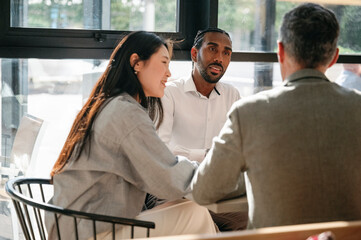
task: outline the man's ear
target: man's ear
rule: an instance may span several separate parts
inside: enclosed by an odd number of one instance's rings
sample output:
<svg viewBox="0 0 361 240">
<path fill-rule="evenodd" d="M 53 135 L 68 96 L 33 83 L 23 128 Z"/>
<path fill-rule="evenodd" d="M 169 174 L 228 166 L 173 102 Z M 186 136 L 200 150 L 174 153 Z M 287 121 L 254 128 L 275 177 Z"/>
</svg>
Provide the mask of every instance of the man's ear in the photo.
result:
<svg viewBox="0 0 361 240">
<path fill-rule="evenodd" d="M 197 59 L 198 49 L 197 49 L 194 47 L 192 47 L 191 50 L 191 58 L 193 62 L 197 62 Z"/>
<path fill-rule="evenodd" d="M 131 67 L 135 70 L 134 71 L 140 72 L 139 71 L 141 67 L 141 61 L 139 59 L 139 55 L 137 53 L 133 53 L 130 57 L 130 63 Z"/>
<path fill-rule="evenodd" d="M 334 65 L 337 61 L 339 56 L 339 48 L 337 48 L 335 54 L 335 55 L 332 60 L 330 64 L 328 65 L 328 69 L 329 68 Z"/>
<path fill-rule="evenodd" d="M 278 61 L 281 63 L 285 62 L 284 61 L 285 52 L 284 51 L 284 47 L 282 42 L 278 41 L 278 51 L 277 53 L 278 57 Z"/>
</svg>

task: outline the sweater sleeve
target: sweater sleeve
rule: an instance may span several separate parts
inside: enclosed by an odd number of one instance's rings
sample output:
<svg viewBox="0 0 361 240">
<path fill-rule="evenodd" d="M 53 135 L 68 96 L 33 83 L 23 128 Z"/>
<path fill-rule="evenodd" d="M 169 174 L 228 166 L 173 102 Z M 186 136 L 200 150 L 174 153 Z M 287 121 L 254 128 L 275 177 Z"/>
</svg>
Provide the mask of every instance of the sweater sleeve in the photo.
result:
<svg viewBox="0 0 361 240">
<path fill-rule="evenodd" d="M 131 173 L 129 179 L 133 185 L 142 190 L 158 197 L 170 200 L 182 197 L 190 191 L 190 183 L 198 164 L 183 157 L 178 157 L 174 156 L 158 136 L 155 131 L 154 127 L 147 124 L 142 124 L 133 129 L 123 140 L 120 145 L 122 153 L 128 160 Z"/>
</svg>

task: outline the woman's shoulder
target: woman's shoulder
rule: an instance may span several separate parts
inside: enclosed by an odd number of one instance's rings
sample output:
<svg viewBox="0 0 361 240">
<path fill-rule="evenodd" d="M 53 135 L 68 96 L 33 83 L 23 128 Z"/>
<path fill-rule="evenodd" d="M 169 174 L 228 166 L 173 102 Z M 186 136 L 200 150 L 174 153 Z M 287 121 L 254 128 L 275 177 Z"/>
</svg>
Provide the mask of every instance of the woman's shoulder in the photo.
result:
<svg viewBox="0 0 361 240">
<path fill-rule="evenodd" d="M 96 120 L 96 126 L 101 129 L 106 130 L 104 129 L 112 130 L 116 131 L 123 130 L 123 131 L 133 129 L 140 125 L 151 125 L 153 124 L 148 115 L 145 109 L 133 98 L 127 94 L 122 94 L 117 96 L 110 100 L 106 104 L 99 113 Z"/>
<path fill-rule="evenodd" d="M 104 110 L 108 112 L 113 116 L 115 116 L 119 119 L 127 119 L 133 117 L 137 117 L 137 118 L 141 116 L 146 117 L 147 120 L 149 118 L 146 109 L 139 104 L 133 97 L 126 93 L 124 93 L 117 96 L 110 100 L 111 101 L 107 104 L 110 106 L 105 106 Z"/>
</svg>

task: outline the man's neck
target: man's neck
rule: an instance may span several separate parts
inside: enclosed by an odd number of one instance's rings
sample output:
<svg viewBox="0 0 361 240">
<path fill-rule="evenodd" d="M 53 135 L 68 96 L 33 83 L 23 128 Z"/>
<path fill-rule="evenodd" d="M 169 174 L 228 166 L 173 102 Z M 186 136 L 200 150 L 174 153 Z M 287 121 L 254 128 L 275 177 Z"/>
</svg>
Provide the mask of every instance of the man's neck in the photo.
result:
<svg viewBox="0 0 361 240">
<path fill-rule="evenodd" d="M 287 57 L 283 63 L 281 65 L 281 70 L 283 81 L 288 77 L 294 73 L 300 70 L 305 69 L 305 67 L 294 60 L 293 58 Z M 313 69 L 319 71 L 324 74 L 326 71 L 328 67 L 327 65 L 320 65 L 317 67 Z"/>
<path fill-rule="evenodd" d="M 295 68 L 291 70 L 293 71 L 288 71 L 285 75 L 285 76 L 283 80 L 287 79 L 288 77 L 294 73 L 303 69 L 306 69 L 301 67 L 299 68 Z M 327 67 L 321 66 L 322 67 L 311 68 L 318 71 L 324 74 L 325 74 L 325 73 L 327 69 Z"/>
<path fill-rule="evenodd" d="M 204 96 L 209 97 L 216 84 L 217 83 L 209 83 L 206 81 L 204 79 L 200 74 L 195 73 L 195 71 L 192 72 L 192 77 L 196 88 L 198 92 L 202 94 Z"/>
</svg>

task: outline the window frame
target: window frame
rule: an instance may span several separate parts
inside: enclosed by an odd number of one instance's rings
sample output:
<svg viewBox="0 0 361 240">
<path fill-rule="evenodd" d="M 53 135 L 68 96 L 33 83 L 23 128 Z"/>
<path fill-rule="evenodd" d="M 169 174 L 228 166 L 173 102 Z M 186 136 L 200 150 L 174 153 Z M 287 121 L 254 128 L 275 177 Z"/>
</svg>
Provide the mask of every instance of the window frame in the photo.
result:
<svg viewBox="0 0 361 240">
<path fill-rule="evenodd" d="M 2 0 L 0 4 L 0 58 L 29 58 L 52 59 L 108 59 L 113 49 L 122 36 L 129 31 L 95 30 L 55 29 L 10 27 L 10 0 Z M 218 0 L 177 0 L 177 27 L 176 32 L 158 32 L 156 33 L 164 37 L 182 41 L 174 47 L 174 60 L 190 60 L 190 50 L 193 39 L 198 29 L 203 29 L 209 26 L 216 27 L 218 22 Z M 251 52 L 235 51 L 232 55 L 232 61 L 241 62 L 277 62 L 277 54 L 274 52 Z M 341 54 L 337 63 L 361 63 L 361 54 Z"/>
<path fill-rule="evenodd" d="M 36 58 L 59 59 L 105 59 L 109 58 L 112 51 L 121 37 L 130 31 L 96 30 L 68 29 L 23 28 L 10 26 L 10 12 L 11 0 L 0 1 L 0 58 Z M 177 0 L 177 27 L 176 32 L 157 32 L 160 36 L 177 40 L 186 39 L 179 44 L 175 46 L 176 58 L 187 60 L 190 57 L 184 52 L 190 49 L 192 42 L 187 39 L 194 39 L 196 29 L 206 28 L 209 24 L 203 20 L 209 18 L 206 14 L 207 12 L 200 11 L 203 5 L 207 5 L 207 0 L 192 1 L 186 0 Z M 193 14 L 198 10 L 203 14 Z M 188 12 L 193 13 L 188 16 Z"/>
</svg>

